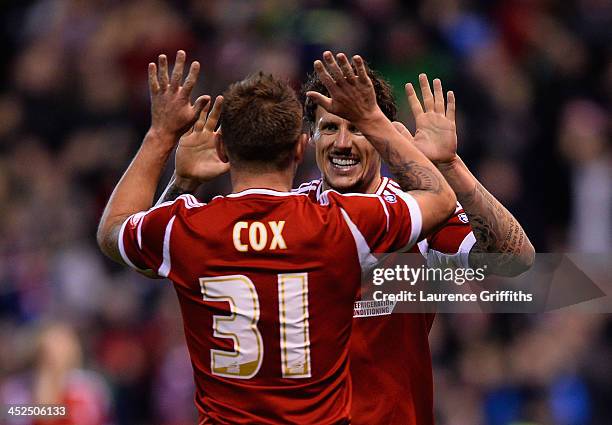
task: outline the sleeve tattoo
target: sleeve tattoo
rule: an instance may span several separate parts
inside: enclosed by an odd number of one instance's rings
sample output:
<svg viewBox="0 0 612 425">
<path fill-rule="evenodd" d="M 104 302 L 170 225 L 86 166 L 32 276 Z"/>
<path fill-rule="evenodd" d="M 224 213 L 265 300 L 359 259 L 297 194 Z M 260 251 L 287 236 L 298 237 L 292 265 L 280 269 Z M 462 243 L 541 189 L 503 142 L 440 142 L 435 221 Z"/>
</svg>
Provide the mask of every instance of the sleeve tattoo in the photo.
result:
<svg viewBox="0 0 612 425">
<path fill-rule="evenodd" d="M 168 184 L 168 185 L 160 197 L 155 206 L 157 206 L 165 202 L 173 201 L 183 194 L 193 194 L 193 191 L 187 190 L 178 186 L 176 183 L 175 177 L 173 176 Z"/>
<path fill-rule="evenodd" d="M 509 211 L 498 202 L 481 184 L 477 183 L 471 192 L 457 193 L 457 196 L 469 218 L 476 241 L 475 245 L 470 252 L 470 264 L 474 267 L 479 267 L 487 264 L 490 273 L 508 276 L 515 276 L 527 270 L 533 261 L 533 249 L 522 227 Z"/>
</svg>

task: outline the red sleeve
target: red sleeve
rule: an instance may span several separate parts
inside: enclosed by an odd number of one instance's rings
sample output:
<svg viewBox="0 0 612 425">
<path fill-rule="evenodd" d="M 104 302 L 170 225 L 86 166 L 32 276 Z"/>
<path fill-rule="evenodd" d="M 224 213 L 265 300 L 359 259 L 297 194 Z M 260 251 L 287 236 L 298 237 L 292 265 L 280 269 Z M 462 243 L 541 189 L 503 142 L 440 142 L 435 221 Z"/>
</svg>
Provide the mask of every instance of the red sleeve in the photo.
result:
<svg viewBox="0 0 612 425">
<path fill-rule="evenodd" d="M 192 195 L 182 195 L 172 202 L 166 202 L 147 211 L 134 214 L 126 219 L 120 230 L 118 241 L 120 254 L 125 263 L 136 270 L 154 270 L 159 276 L 168 277 L 170 262 L 170 239 L 174 220 L 187 209 L 202 206 Z"/>
<path fill-rule="evenodd" d="M 345 220 L 349 226 L 358 245 L 366 245 L 362 247 L 370 252 L 384 252 L 407 251 L 415 244 L 421 232 L 422 224 L 421 212 L 417 202 L 411 195 L 400 191 L 394 194 L 382 196 L 371 194 L 346 194 L 342 195 L 334 191 L 326 191 L 321 196 L 321 203 L 335 203 L 340 207 Z"/>
<path fill-rule="evenodd" d="M 457 267 L 469 267 L 468 258 L 470 252 L 476 241 L 471 228 L 467 215 L 459 203 L 457 203 L 457 207 L 453 216 L 441 227 L 435 232 L 428 236 L 426 240 L 419 242 L 419 250 L 427 257 L 429 265 L 438 265 L 442 264 L 453 265 Z"/>
</svg>

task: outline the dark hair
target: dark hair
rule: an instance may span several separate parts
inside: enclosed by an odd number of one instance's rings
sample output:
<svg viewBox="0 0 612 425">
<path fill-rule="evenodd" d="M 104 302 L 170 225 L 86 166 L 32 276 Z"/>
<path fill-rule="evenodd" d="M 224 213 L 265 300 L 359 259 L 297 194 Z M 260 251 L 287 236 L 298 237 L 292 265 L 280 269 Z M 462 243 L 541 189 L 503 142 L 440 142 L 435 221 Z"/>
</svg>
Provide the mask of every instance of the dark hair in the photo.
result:
<svg viewBox="0 0 612 425">
<path fill-rule="evenodd" d="M 302 109 L 295 92 L 287 83 L 270 75 L 259 72 L 231 85 L 225 93 L 221 118 L 222 138 L 228 154 L 235 167 L 237 162 L 260 168 L 271 168 L 282 169 L 288 166 L 291 155 L 301 133 Z"/>
<path fill-rule="evenodd" d="M 380 74 L 373 70 L 366 64 L 366 70 L 368 75 L 372 81 L 375 90 L 377 103 L 387 118 L 392 121 L 396 121 L 397 112 L 397 108 L 392 90 L 389 84 Z M 305 128 L 312 130 L 315 124 L 315 119 L 317 104 L 305 96 L 306 92 L 311 91 L 315 91 L 329 97 L 328 90 L 320 80 L 316 72 L 313 72 L 308 75 L 307 80 L 302 87 L 300 95 L 304 105 L 304 120 Z"/>
</svg>

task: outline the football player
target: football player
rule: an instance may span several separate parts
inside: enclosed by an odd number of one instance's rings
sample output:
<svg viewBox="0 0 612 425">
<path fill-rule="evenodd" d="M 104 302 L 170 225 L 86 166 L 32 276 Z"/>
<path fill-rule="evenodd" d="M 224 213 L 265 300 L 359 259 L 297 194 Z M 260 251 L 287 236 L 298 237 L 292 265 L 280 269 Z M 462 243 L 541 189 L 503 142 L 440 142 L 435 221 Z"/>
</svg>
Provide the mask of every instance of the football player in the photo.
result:
<svg viewBox="0 0 612 425">
<path fill-rule="evenodd" d="M 216 99 L 208 115 L 209 97 L 200 97 L 193 106 L 189 99 L 200 66 L 193 62 L 187 77 L 181 86 L 185 54 L 179 50 L 172 76 L 168 76 L 166 56 L 148 66 L 153 121 L 142 145 L 110 197 L 98 228 L 98 243 L 105 254 L 116 261 L 172 281 L 179 300 L 196 383 L 196 401 L 201 423 L 316 424 L 349 424 L 351 398 L 348 365 L 348 347 L 355 299 L 363 270 L 372 264 L 372 251 L 388 252 L 407 249 L 446 220 L 455 209 L 456 196 L 434 165 L 399 132 L 378 107 L 373 86 L 361 57 L 353 57 L 353 68 L 344 54 L 337 61 L 316 62 L 315 67 L 332 97 L 308 93 L 327 110 L 354 123 L 387 162 L 400 186 L 411 191 L 398 191 L 394 203 L 376 195 L 343 195 L 333 191 L 322 192 L 317 204 L 305 195 L 290 191 L 295 171 L 303 156 L 307 138 L 301 131 L 302 109 L 294 92 L 282 81 L 260 73 L 236 83 Z M 215 147 L 215 165 L 198 170 L 200 178 L 212 176 L 229 164 L 233 193 L 204 205 L 188 194 L 150 208 L 163 167 L 178 142 L 181 149 L 198 158 L 200 144 Z M 189 181 L 191 172 L 177 162 L 177 178 Z M 197 117 L 192 133 L 178 140 Z M 215 130 L 219 121 L 224 133 Z"/>
<path fill-rule="evenodd" d="M 430 266 L 481 267 L 486 265 L 487 273 L 512 276 L 527 270 L 533 262 L 534 250 L 519 222 L 473 176 L 457 154 L 457 137 L 455 121 L 455 98 L 453 92 L 448 92 L 446 109 L 441 80 L 433 80 L 433 93 L 425 73 L 419 76 L 424 108 L 410 83 L 406 85 L 406 95 L 416 122 L 416 131 L 413 136 L 399 121 L 394 123 L 407 140 L 433 161 L 456 193 L 459 202 L 453 215 L 445 224 L 422 240 L 411 251 L 425 255 Z M 380 308 L 372 308 L 374 301 L 368 300 L 367 305 L 356 302 L 350 354 L 353 389 L 352 419 L 354 424 L 432 425 L 434 421 L 432 367 L 428 339 L 434 314 L 390 314 L 392 310 L 381 303 Z M 305 96 L 305 121 L 316 151 L 316 160 L 323 178 L 300 185 L 298 192 L 308 194 L 315 202 L 323 192 L 331 188 L 342 193 L 370 193 L 384 196 L 396 193 L 400 187 L 394 180 L 381 176 L 381 158 L 364 133 L 352 122 L 330 112 Z M 368 73 L 374 85 L 378 104 L 390 120 L 396 120 L 396 107 L 389 85 L 374 72 L 368 69 Z M 315 71 L 303 87 L 303 92 L 328 93 L 325 83 Z"/>
</svg>

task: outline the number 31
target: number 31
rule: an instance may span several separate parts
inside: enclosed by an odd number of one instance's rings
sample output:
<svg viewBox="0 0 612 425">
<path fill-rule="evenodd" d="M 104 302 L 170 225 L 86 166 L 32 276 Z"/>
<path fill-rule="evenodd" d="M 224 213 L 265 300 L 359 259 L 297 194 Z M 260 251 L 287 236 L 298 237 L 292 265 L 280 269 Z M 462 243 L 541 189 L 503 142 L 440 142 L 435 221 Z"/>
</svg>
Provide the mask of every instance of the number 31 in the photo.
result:
<svg viewBox="0 0 612 425">
<path fill-rule="evenodd" d="M 220 338 L 231 338 L 234 343 L 234 351 L 211 349 L 211 372 L 219 376 L 242 379 L 249 379 L 255 376 L 259 370 L 263 361 L 264 350 L 262 336 L 257 326 L 260 314 L 259 301 L 255 286 L 246 275 L 233 275 L 199 279 L 204 301 L 217 302 L 228 302 L 232 315 L 213 315 L 213 336 Z M 278 285 L 280 338 L 282 377 L 287 378 L 311 378 L 308 302 L 308 277 L 306 272 L 296 274 L 278 274 Z"/>
</svg>

